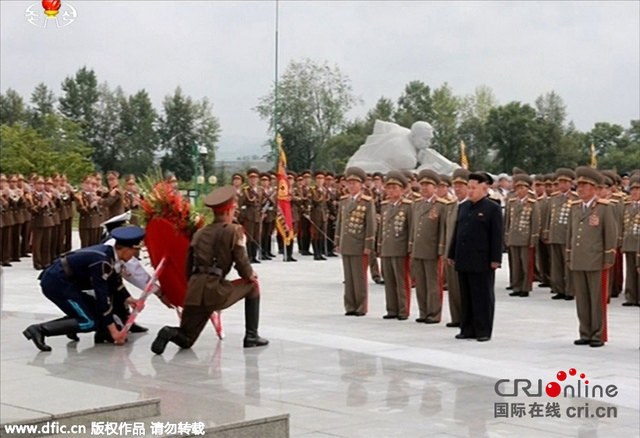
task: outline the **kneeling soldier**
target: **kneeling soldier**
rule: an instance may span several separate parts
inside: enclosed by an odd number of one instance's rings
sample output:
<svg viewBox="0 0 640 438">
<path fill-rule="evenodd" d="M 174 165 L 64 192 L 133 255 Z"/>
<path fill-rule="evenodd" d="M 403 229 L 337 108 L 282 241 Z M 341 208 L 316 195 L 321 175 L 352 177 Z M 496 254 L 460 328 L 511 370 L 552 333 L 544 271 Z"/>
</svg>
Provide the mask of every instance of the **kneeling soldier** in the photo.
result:
<svg viewBox="0 0 640 438">
<path fill-rule="evenodd" d="M 159 332 L 151 347 L 152 352 L 162 355 L 169 340 L 184 349 L 191 347 L 209 320 L 212 313 L 229 307 L 244 298 L 245 302 L 245 327 L 244 348 L 268 345 L 268 341 L 258 335 L 259 310 L 260 297 L 257 277 L 252 268 L 247 255 L 246 238 L 242 226 L 233 223 L 236 207 L 236 191 L 231 185 L 214 190 L 205 199 L 205 205 L 212 208 L 215 216 L 214 221 L 197 232 L 194 236 L 188 251 L 186 269 L 189 280 L 180 327 L 163 327 Z M 230 281 L 225 279 L 234 264 L 241 278 L 235 281 Z"/>
<path fill-rule="evenodd" d="M 23 333 L 26 338 L 33 341 L 37 348 L 43 351 L 51 351 L 51 347 L 45 344 L 45 337 L 51 336 L 66 335 L 72 339 L 77 339 L 76 333 L 94 331 L 101 326 L 106 326 L 111 336 L 116 344 L 122 344 L 126 341 L 127 332 L 118 328 L 113 317 L 113 302 L 120 300 L 131 306 L 136 306 L 137 300 L 129 295 L 122 283 L 122 278 L 115 268 L 115 263 L 126 262 L 136 254 L 145 231 L 138 227 L 124 227 L 113 230 L 112 235 L 116 242 L 114 246 L 97 245 L 81 249 L 64 255 L 53 262 L 41 275 L 41 286 L 43 294 L 63 311 L 67 316 L 55 320 L 29 326 Z M 95 296 L 82 292 L 89 289 L 93 289 Z"/>
</svg>

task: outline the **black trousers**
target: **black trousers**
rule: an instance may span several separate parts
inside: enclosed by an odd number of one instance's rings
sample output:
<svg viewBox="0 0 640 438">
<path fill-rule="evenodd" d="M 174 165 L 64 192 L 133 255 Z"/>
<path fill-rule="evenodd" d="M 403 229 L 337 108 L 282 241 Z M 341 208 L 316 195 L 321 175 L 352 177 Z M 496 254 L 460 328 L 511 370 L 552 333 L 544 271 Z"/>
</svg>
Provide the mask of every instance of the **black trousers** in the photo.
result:
<svg viewBox="0 0 640 438">
<path fill-rule="evenodd" d="M 460 287 L 461 313 L 461 334 L 471 337 L 491 337 L 492 333 L 495 305 L 494 283 L 495 277 L 495 270 L 480 272 L 458 272 Z"/>
</svg>

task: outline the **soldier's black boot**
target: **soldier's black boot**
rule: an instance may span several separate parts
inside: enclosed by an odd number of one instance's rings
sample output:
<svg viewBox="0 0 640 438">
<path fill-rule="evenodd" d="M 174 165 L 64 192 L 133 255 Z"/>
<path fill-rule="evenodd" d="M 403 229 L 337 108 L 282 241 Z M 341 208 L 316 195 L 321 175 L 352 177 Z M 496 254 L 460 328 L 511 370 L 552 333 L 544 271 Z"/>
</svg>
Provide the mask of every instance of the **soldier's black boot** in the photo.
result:
<svg viewBox="0 0 640 438">
<path fill-rule="evenodd" d="M 245 336 L 243 342 L 243 347 L 246 348 L 264 346 L 270 342 L 266 339 L 262 338 L 258 335 L 259 313 L 260 298 L 259 297 L 253 298 L 245 298 Z"/>
<path fill-rule="evenodd" d="M 311 242 L 313 243 L 314 259 L 315 260 L 321 260 L 323 261 L 327 259 L 321 254 L 323 253 L 322 248 L 322 240 L 316 239 L 315 239 Z"/>
<path fill-rule="evenodd" d="M 70 318 L 64 318 L 39 324 L 35 324 L 28 327 L 22 334 L 29 340 L 32 340 L 38 349 L 42 351 L 51 351 L 51 347 L 45 343 L 45 337 L 64 335 L 74 335 L 81 330 L 76 319 Z"/>
<path fill-rule="evenodd" d="M 293 242 L 286 246 L 286 257 L 285 261 L 288 262 L 297 262 L 297 259 L 293 258 Z"/>
<path fill-rule="evenodd" d="M 257 259 L 258 249 L 258 243 L 254 241 L 250 241 L 248 245 L 248 253 L 250 261 L 250 263 L 258 264 L 261 262 Z"/>
<path fill-rule="evenodd" d="M 156 338 L 153 342 L 150 350 L 156 354 L 162 354 L 164 351 L 168 342 L 173 341 L 179 336 L 180 333 L 177 327 L 164 326 L 158 333 Z"/>
</svg>

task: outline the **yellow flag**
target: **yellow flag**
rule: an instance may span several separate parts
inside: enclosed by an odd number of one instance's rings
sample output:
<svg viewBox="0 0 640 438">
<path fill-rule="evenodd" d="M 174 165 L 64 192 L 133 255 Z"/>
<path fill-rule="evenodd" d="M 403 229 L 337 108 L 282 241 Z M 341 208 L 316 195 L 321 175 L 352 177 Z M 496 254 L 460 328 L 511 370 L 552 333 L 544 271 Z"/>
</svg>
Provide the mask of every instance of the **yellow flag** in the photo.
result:
<svg viewBox="0 0 640 438">
<path fill-rule="evenodd" d="M 469 164 L 468 159 L 466 153 L 466 146 L 463 140 L 462 142 L 461 140 L 460 145 L 460 146 L 461 168 L 467 169 L 469 168 Z"/>
<path fill-rule="evenodd" d="M 590 147 L 591 154 L 590 157 L 590 167 L 595 168 L 597 168 L 597 160 L 595 148 L 595 145 L 592 143 Z"/>
</svg>

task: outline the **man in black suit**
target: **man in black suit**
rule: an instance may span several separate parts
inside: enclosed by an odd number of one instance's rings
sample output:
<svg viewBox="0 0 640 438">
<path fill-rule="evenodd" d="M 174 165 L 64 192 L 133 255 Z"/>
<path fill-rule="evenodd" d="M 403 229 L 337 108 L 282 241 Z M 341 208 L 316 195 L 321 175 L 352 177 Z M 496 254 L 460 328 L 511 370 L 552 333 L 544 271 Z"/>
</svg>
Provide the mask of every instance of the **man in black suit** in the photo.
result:
<svg viewBox="0 0 640 438">
<path fill-rule="evenodd" d="M 454 265 L 460 281 L 461 307 L 461 331 L 455 338 L 460 339 L 475 338 L 481 342 L 487 341 L 491 338 L 495 303 L 494 287 L 495 270 L 501 266 L 503 230 L 501 206 L 486 196 L 492 182 L 489 174 L 478 172 L 470 173 L 468 187 L 468 201 L 460 204 L 454 232 L 448 255 L 449 263 Z"/>
</svg>

